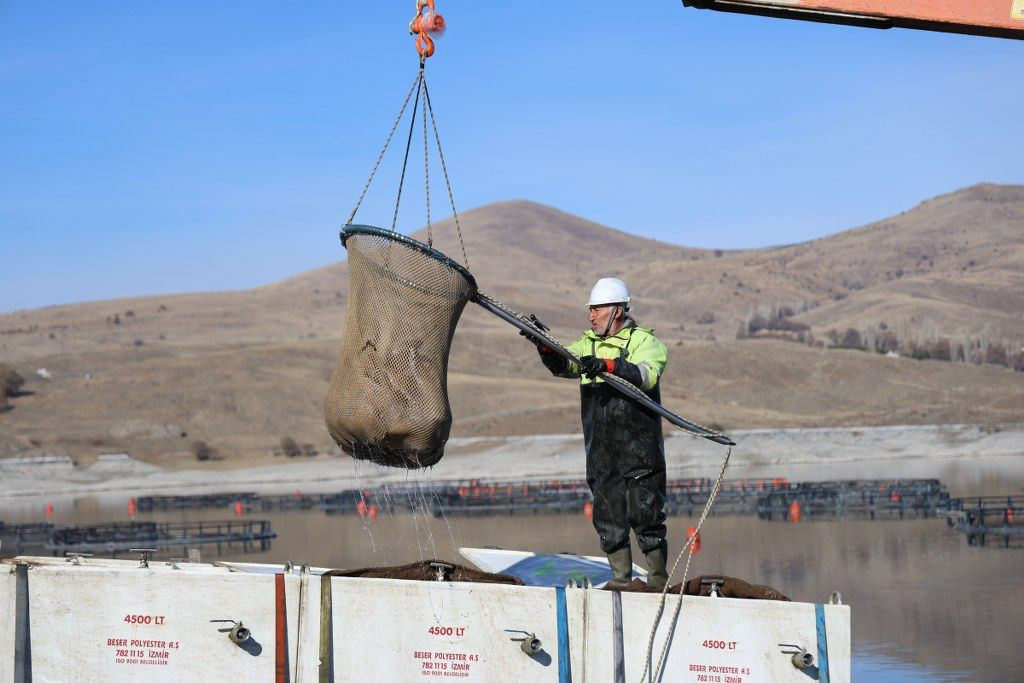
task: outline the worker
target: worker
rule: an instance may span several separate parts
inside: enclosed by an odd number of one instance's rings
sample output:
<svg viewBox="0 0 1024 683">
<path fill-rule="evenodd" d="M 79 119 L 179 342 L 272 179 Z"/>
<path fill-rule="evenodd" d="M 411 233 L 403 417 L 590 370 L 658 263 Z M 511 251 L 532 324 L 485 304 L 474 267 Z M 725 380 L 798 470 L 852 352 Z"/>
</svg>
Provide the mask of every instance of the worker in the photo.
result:
<svg viewBox="0 0 1024 683">
<path fill-rule="evenodd" d="M 665 516 L 666 478 L 664 448 L 660 417 L 606 384 L 600 373 L 609 373 L 627 381 L 646 392 L 654 401 L 660 402 L 660 380 L 667 361 L 667 350 L 650 329 L 639 327 L 630 315 L 630 296 L 625 283 L 615 278 L 600 278 L 592 289 L 588 300 L 590 328 L 567 348 L 581 361 L 576 364 L 555 353 L 538 338 L 525 334 L 537 347 L 544 365 L 557 377 L 580 378 L 582 422 L 585 440 L 587 481 L 594 498 L 593 519 L 603 552 L 607 554 L 614 579 L 607 584 L 610 589 L 622 589 L 632 582 L 632 562 L 629 531 L 631 526 L 648 565 L 648 586 L 663 588 L 668 578 L 666 568 L 667 552 Z"/>
</svg>

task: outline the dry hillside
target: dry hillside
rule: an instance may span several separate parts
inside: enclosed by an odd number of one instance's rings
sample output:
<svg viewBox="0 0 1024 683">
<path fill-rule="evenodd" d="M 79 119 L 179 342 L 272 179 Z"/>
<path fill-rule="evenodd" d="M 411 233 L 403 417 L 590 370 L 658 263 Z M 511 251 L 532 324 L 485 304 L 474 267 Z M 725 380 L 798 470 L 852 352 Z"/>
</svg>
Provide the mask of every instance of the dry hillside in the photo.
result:
<svg viewBox="0 0 1024 683">
<path fill-rule="evenodd" d="M 1022 344 L 1024 329 L 1024 186 L 979 185 L 933 199 L 894 218 L 803 244 L 765 249 L 727 252 L 684 248 L 626 234 L 532 202 L 514 201 L 483 206 L 462 216 L 470 265 L 484 291 L 521 310 L 535 312 L 567 337 L 586 322 L 582 303 L 595 276 L 623 274 L 635 293 L 637 318 L 657 328 L 673 353 L 665 387 L 665 402 L 682 414 L 728 427 L 1020 420 L 1024 417 L 1024 375 L 1001 367 L 889 358 L 861 351 L 814 348 L 791 342 L 733 337 L 752 311 L 785 305 L 805 310 L 792 317 L 821 339 L 830 328 L 878 329 L 880 324 L 906 338 L 967 337 Z M 227 456 L 263 457 L 284 435 L 322 447 L 327 441 L 320 410 L 340 333 L 347 288 L 344 261 L 250 291 L 133 298 L 0 314 L 0 359 L 12 363 L 29 382 L 0 417 L 0 456 L 34 449 L 79 455 L 124 449 L 158 460 L 186 459 L 189 442 L 204 438 Z M 505 324 L 471 305 L 461 323 L 452 354 L 450 384 L 456 434 L 538 433 L 579 429 L 573 385 L 546 377 L 529 347 Z M 435 245 L 454 256 L 460 253 L 450 220 L 435 227 Z M 596 257 L 588 245 L 604 243 L 607 257 Z M 53 375 L 46 381 L 36 375 L 42 366 Z"/>
</svg>

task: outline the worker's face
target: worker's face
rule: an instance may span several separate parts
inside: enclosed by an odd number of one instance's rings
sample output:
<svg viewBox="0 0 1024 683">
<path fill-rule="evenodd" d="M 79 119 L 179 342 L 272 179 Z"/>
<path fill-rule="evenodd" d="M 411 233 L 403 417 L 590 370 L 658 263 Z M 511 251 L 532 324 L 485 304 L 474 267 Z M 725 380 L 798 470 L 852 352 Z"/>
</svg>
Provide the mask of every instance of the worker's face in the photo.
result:
<svg viewBox="0 0 1024 683">
<path fill-rule="evenodd" d="M 601 335 L 607 330 L 609 334 L 613 334 L 618 331 L 614 322 L 609 327 L 609 321 L 614 321 L 621 318 L 622 314 L 622 310 L 621 306 L 614 304 L 589 306 L 589 319 L 592 329 L 596 334 Z"/>
</svg>

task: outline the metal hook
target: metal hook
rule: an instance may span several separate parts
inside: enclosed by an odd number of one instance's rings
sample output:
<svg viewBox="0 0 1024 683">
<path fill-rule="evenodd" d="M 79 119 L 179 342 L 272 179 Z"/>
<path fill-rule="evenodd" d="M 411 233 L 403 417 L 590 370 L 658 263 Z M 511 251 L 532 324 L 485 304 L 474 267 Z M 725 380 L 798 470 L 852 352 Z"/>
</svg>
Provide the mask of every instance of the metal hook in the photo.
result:
<svg viewBox="0 0 1024 683">
<path fill-rule="evenodd" d="M 445 21 L 442 16 L 435 11 L 434 0 L 416 0 L 416 15 L 409 24 L 409 33 L 416 36 L 415 46 L 420 58 L 420 67 L 424 66 L 425 60 L 433 55 L 435 48 L 433 40 L 429 37 L 428 33 L 435 33 L 439 34 L 445 30 Z"/>
</svg>

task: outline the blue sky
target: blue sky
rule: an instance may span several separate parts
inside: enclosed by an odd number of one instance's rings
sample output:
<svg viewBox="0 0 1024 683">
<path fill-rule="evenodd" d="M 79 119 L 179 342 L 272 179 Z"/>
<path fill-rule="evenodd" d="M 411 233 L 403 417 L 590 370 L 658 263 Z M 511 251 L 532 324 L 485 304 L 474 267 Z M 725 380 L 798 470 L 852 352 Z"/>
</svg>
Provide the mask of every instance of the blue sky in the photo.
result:
<svg viewBox="0 0 1024 683">
<path fill-rule="evenodd" d="M 797 242 L 846 229 L 910 208 L 920 200 L 977 182 L 1024 183 L 1022 42 L 899 30 L 881 31 L 728 15 L 682 7 L 676 0 L 637 3 L 437 0 L 449 27 L 426 71 L 460 210 L 511 197 L 536 200 L 628 232 L 686 245 L 737 248 Z M 0 311 L 137 294 L 247 288 L 343 258 L 336 231 L 353 204 L 418 66 L 406 27 L 413 2 L 86 3 L 4 0 L 0 10 Z M 397 148 L 389 155 L 359 216 L 360 222 L 388 224 L 400 161 Z M 406 233 L 423 226 L 422 173 L 414 164 L 398 228 Z M 434 160 L 434 216 L 448 215 Z"/>
</svg>

